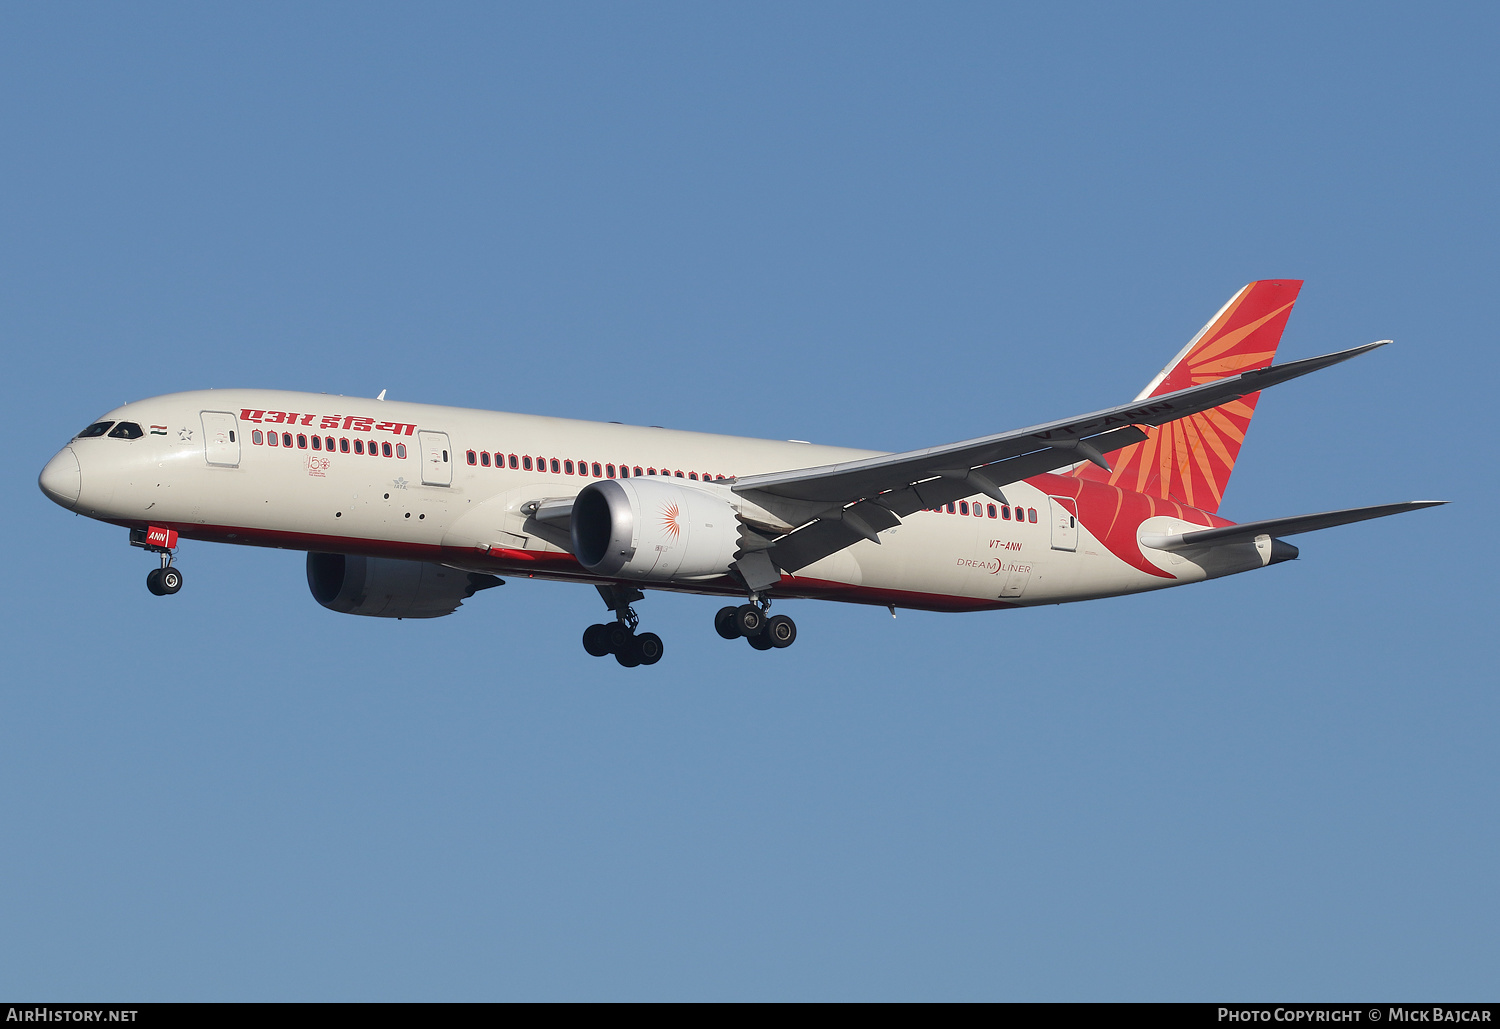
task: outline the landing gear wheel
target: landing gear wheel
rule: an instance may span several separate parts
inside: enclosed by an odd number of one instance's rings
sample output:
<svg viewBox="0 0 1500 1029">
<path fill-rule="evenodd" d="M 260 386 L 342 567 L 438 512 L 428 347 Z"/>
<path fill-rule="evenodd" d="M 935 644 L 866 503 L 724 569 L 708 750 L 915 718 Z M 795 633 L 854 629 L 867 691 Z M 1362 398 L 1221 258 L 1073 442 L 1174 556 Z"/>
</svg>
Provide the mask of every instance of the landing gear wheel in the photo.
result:
<svg viewBox="0 0 1500 1029">
<path fill-rule="evenodd" d="M 583 633 L 583 647 L 590 656 L 597 657 L 604 657 L 611 653 L 608 637 L 609 626 L 604 624 L 595 624 L 589 626 Z"/>
<path fill-rule="evenodd" d="M 766 651 L 772 649 L 775 644 L 771 639 L 767 633 L 761 633 L 756 635 L 747 637 L 747 641 L 752 648 L 761 651 Z"/>
<path fill-rule="evenodd" d="M 616 661 L 622 666 L 629 668 L 638 666 L 642 663 L 641 658 L 636 655 L 634 646 L 615 653 Z"/>
<path fill-rule="evenodd" d="M 146 578 L 146 584 L 148 591 L 154 595 L 159 596 L 166 595 L 161 583 L 162 569 L 158 568 L 150 571 Z"/>
<path fill-rule="evenodd" d="M 753 604 L 745 604 L 735 609 L 734 623 L 739 635 L 749 638 L 753 638 L 760 634 L 765 624 L 765 616 L 761 608 Z"/>
<path fill-rule="evenodd" d="M 740 637 L 740 633 L 736 624 L 737 612 L 737 607 L 727 606 L 718 611 L 714 619 L 715 630 L 723 638 L 729 641 Z"/>
<path fill-rule="evenodd" d="M 797 633 L 795 623 L 790 617 L 783 615 L 777 615 L 771 617 L 767 622 L 763 635 L 769 640 L 772 646 L 779 649 L 789 647 L 795 641 Z"/>
<path fill-rule="evenodd" d="M 653 665 L 661 659 L 664 649 L 662 641 L 658 635 L 647 632 L 634 637 L 632 653 L 641 665 Z"/>
<path fill-rule="evenodd" d="M 634 640 L 634 635 L 628 626 L 619 622 L 605 624 L 605 638 L 609 652 L 618 656 L 631 652 Z"/>
<path fill-rule="evenodd" d="M 183 577 L 178 569 L 170 565 L 158 570 L 158 580 L 162 593 L 166 595 L 176 594 L 181 588 L 183 583 Z"/>
</svg>

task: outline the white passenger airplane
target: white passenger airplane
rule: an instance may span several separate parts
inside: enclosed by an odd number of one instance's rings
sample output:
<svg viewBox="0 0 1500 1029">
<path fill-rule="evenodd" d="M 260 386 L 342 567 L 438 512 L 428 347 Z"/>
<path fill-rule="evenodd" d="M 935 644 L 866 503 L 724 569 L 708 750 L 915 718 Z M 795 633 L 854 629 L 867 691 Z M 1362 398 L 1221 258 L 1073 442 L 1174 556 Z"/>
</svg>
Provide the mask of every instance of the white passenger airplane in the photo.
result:
<svg viewBox="0 0 1500 1029">
<path fill-rule="evenodd" d="M 657 662 L 664 651 L 658 635 L 640 632 L 632 605 L 650 588 L 747 599 L 716 614 L 716 631 L 760 650 L 790 646 L 797 634 L 791 618 L 767 612 L 773 598 L 813 598 L 941 611 L 1000 609 L 1102 598 L 1200 581 L 1294 559 L 1298 549 L 1275 538 L 1439 504 L 1417 501 L 1236 524 L 1216 515 L 1260 390 L 1370 351 L 1389 340 L 1278 366 L 1272 362 L 1301 281 L 1252 282 L 1233 297 L 1133 402 L 1072 418 L 913 452 L 897 454 L 387 401 L 279 391 L 231 389 L 170 394 L 124 405 L 89 425 L 44 466 L 39 487 L 61 507 L 130 529 L 130 543 L 161 555 L 146 584 L 157 596 L 177 593 L 183 577 L 172 561 L 179 538 L 307 551 L 307 582 L 316 601 L 335 612 L 419 619 L 450 614 L 477 591 L 502 584 L 497 572 L 595 585 L 616 620 L 586 629 L 584 649 L 629 667 Z"/>
</svg>

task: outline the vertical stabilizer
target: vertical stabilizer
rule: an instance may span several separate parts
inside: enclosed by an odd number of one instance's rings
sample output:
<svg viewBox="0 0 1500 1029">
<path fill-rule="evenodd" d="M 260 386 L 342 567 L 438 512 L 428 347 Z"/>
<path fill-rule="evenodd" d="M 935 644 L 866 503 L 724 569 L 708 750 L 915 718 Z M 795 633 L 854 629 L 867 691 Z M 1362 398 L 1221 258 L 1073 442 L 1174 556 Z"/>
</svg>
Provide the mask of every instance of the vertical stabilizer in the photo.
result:
<svg viewBox="0 0 1500 1029">
<path fill-rule="evenodd" d="M 1150 438 L 1110 455 L 1111 473 L 1085 462 L 1070 474 L 1177 501 L 1212 513 L 1218 510 L 1259 397 L 1257 393 L 1192 416 L 1157 427 L 1141 427 Z M 1302 284 L 1301 280 L 1265 280 L 1250 283 L 1238 292 L 1138 396 L 1137 400 L 1169 393 L 1272 364 L 1283 331 Z"/>
</svg>

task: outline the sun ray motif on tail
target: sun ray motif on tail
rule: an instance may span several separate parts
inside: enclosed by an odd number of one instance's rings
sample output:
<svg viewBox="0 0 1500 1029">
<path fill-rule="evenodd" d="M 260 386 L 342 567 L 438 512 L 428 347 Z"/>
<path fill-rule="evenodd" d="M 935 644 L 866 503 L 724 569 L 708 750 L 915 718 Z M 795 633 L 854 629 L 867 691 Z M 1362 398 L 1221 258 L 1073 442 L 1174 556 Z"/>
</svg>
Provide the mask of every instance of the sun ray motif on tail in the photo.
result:
<svg viewBox="0 0 1500 1029">
<path fill-rule="evenodd" d="M 1213 512 L 1218 510 L 1259 397 L 1258 393 L 1159 427 L 1141 427 L 1150 438 L 1111 454 L 1112 473 L 1085 462 L 1071 471 L 1074 476 L 1110 483 Z M 1302 285 L 1301 280 L 1264 280 L 1250 283 L 1235 295 L 1136 399 L 1159 396 L 1205 382 L 1222 379 L 1271 364 L 1290 313 Z"/>
</svg>

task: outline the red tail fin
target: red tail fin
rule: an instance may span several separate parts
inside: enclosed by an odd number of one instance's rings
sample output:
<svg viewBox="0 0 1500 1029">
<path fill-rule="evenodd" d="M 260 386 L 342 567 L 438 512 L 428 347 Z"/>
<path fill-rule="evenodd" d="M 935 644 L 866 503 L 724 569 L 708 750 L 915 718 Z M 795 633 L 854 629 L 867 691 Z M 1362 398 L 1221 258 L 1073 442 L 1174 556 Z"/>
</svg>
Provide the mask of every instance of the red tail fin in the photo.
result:
<svg viewBox="0 0 1500 1029">
<path fill-rule="evenodd" d="M 1173 500 L 1213 513 L 1218 510 L 1260 394 L 1256 393 L 1205 412 L 1155 428 L 1143 427 L 1150 438 L 1111 455 L 1112 474 L 1086 463 L 1072 470 L 1075 476 L 1107 482 L 1131 490 Z M 1303 283 L 1299 280 L 1265 280 L 1251 283 L 1238 292 L 1136 399 L 1158 396 L 1271 364 L 1292 307 Z"/>
</svg>

